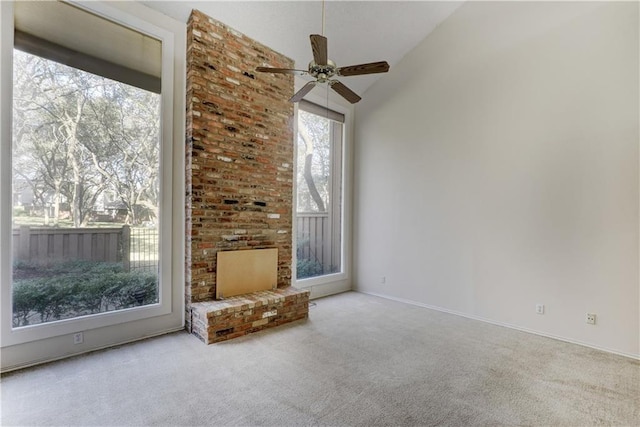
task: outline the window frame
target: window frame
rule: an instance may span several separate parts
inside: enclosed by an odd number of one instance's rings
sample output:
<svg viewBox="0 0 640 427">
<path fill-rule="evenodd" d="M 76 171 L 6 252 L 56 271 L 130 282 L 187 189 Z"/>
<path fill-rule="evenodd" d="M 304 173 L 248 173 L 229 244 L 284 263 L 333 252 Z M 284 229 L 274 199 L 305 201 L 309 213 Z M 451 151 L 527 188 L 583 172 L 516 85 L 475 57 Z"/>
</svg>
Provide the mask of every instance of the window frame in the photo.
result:
<svg viewBox="0 0 640 427">
<path fill-rule="evenodd" d="M 353 114 L 353 106 L 343 104 L 339 98 L 333 98 L 333 94 L 323 97 L 314 92 L 305 96 L 305 100 L 344 116 L 344 120 L 342 124 L 342 140 L 341 165 L 340 170 L 342 182 L 341 207 L 341 225 L 340 229 L 341 241 L 341 271 L 337 273 L 332 273 L 309 278 L 297 279 L 297 222 L 296 218 L 297 212 L 297 179 L 293 179 L 294 184 L 293 193 L 293 213 L 292 254 L 292 282 L 296 287 L 311 290 L 313 298 L 344 291 L 351 290 L 351 173 Z M 296 104 L 294 110 L 294 138 L 297 138 L 297 125 L 300 106 Z M 297 161 L 297 143 L 294 143 L 294 162 Z M 294 168 L 294 174 L 297 169 L 297 163 Z M 335 212 L 330 212 L 331 216 Z"/>
<path fill-rule="evenodd" d="M 158 39 L 162 42 L 161 127 L 160 174 L 161 179 L 160 212 L 160 258 L 170 262 L 160 262 L 159 281 L 159 303 L 133 308 L 16 328 L 12 328 L 11 267 L 11 236 L 12 204 L 11 200 L 12 172 L 11 162 L 12 150 L 13 57 L 14 43 L 14 11 L 12 2 L 0 2 L 0 97 L 2 104 L 2 112 L 0 116 L 0 206 L 0 296 L 1 348 L 7 347 L 79 332 L 93 330 L 166 315 L 176 312 L 176 306 L 183 307 L 184 303 L 176 291 L 184 281 L 184 263 L 175 260 L 184 258 L 184 248 L 180 247 L 179 236 L 184 236 L 184 204 L 175 203 L 173 195 L 177 192 L 176 180 L 184 181 L 184 173 L 179 173 L 179 165 L 183 165 L 184 161 L 176 161 L 174 142 L 177 133 L 183 126 L 176 122 L 175 89 L 175 59 L 174 32 L 105 3 L 91 2 L 85 3 L 67 2 L 72 5 L 95 15 Z M 179 315 L 183 326 L 184 322 L 184 308 Z M 182 215 L 178 209 L 182 205 Z"/>
</svg>

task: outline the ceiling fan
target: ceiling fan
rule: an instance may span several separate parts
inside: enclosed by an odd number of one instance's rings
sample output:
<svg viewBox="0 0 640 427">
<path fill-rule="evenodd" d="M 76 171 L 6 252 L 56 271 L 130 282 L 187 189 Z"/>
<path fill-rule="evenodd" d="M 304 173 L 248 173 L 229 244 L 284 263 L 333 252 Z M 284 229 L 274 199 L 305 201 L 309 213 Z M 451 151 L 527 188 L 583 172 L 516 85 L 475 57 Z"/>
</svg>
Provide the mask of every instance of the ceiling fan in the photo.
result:
<svg viewBox="0 0 640 427">
<path fill-rule="evenodd" d="M 309 82 L 290 98 L 290 102 L 298 102 L 318 84 L 326 83 L 336 92 L 352 104 L 359 102 L 361 98 L 344 84 L 333 78 L 339 76 L 352 76 L 387 72 L 389 69 L 389 65 L 386 61 L 382 61 L 342 67 L 338 67 L 334 62 L 328 59 L 327 38 L 323 35 L 311 34 L 310 37 L 313 55 L 313 59 L 308 66 L 308 70 L 301 70 L 280 68 L 264 67 L 257 67 L 255 71 L 260 72 L 280 74 L 290 74 L 309 75 L 316 79 Z M 325 20 L 325 4 L 322 0 L 322 32 L 324 35 Z"/>
</svg>

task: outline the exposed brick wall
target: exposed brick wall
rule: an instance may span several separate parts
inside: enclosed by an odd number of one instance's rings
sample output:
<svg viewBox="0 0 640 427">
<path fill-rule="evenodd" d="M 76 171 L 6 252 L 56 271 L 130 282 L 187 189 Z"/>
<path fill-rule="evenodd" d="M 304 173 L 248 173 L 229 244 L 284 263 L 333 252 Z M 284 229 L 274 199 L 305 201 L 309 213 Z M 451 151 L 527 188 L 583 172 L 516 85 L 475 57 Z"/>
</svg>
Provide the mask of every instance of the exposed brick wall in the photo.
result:
<svg viewBox="0 0 640 427">
<path fill-rule="evenodd" d="M 186 298 L 188 323 L 191 303 L 214 299 L 216 283 L 216 253 L 220 250 L 278 247 L 278 287 L 290 286 L 291 279 L 292 241 L 293 131 L 293 106 L 288 100 L 293 94 L 293 76 L 255 73 L 256 66 L 293 67 L 293 61 L 198 11 L 193 11 L 188 23 L 187 48 L 187 154 L 186 222 L 187 233 Z"/>
</svg>

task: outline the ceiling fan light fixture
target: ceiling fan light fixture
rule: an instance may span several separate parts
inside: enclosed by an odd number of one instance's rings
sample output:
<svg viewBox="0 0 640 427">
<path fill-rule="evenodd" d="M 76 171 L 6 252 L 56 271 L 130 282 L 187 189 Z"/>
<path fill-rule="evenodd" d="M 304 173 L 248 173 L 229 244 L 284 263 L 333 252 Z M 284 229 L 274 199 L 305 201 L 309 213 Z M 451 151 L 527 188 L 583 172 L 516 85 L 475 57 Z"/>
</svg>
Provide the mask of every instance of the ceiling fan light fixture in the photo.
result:
<svg viewBox="0 0 640 427">
<path fill-rule="evenodd" d="M 323 65 L 317 65 L 314 60 L 310 62 L 308 68 L 308 74 L 315 78 L 318 82 L 322 83 L 326 82 L 337 73 L 337 68 L 335 63 L 331 60 L 327 60 L 327 63 Z"/>
</svg>

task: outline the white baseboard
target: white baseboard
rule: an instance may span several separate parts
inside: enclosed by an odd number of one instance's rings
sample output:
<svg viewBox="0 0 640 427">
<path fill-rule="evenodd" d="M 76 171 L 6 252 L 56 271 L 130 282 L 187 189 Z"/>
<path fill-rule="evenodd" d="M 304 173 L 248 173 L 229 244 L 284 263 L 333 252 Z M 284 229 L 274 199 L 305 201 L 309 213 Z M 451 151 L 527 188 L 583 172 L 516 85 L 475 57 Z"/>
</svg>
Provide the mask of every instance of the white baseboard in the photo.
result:
<svg viewBox="0 0 640 427">
<path fill-rule="evenodd" d="M 626 357 L 640 361 L 640 354 L 636 354 L 623 352 L 604 347 L 597 346 L 592 344 L 573 339 L 533 330 L 515 325 L 497 321 L 461 312 L 406 299 L 377 293 L 359 290 L 354 290 L 357 292 L 386 299 L 408 304 L 459 316 L 471 319 L 524 332 L 582 346 L 610 353 Z"/>
</svg>

